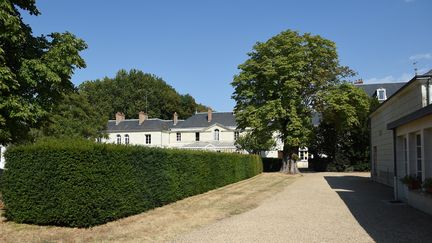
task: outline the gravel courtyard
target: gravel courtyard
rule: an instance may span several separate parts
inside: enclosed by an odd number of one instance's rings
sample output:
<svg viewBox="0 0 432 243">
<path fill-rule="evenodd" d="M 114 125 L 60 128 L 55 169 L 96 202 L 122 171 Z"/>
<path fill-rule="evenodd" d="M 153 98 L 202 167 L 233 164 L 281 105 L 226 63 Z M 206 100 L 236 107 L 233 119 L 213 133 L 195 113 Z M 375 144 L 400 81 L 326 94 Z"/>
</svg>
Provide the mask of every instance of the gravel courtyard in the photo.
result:
<svg viewBox="0 0 432 243">
<path fill-rule="evenodd" d="M 307 173 L 273 197 L 265 201 L 258 207 L 245 213 L 224 219 L 218 222 L 195 230 L 177 238 L 174 242 L 375 242 L 432 242 L 432 216 L 423 213 L 406 205 L 395 205 L 388 202 L 392 197 L 392 189 L 368 180 L 368 173 Z"/>
</svg>

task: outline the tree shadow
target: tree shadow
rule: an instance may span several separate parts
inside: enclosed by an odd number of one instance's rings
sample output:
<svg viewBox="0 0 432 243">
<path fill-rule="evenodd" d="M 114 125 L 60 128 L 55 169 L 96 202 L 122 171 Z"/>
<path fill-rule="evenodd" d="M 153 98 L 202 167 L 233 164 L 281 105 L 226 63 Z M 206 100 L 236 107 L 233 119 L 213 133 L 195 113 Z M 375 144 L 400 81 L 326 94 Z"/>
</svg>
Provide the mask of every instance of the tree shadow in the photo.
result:
<svg viewBox="0 0 432 243">
<path fill-rule="evenodd" d="M 397 204 L 389 202 L 393 199 L 393 189 L 384 185 L 375 182 L 367 178 L 359 176 L 324 176 L 325 179 L 332 189 L 336 191 L 341 199 L 342 199 L 358 222 L 371 237 L 377 242 L 432 242 L 432 216 L 415 209 L 405 204 Z"/>
</svg>

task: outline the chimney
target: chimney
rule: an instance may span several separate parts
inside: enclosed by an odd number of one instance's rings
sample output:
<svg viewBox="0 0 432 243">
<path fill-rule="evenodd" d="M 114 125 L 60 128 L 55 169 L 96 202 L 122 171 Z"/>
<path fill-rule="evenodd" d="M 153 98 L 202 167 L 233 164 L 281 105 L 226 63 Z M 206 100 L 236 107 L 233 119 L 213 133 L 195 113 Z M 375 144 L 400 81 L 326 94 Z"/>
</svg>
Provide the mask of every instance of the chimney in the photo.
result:
<svg viewBox="0 0 432 243">
<path fill-rule="evenodd" d="M 178 116 L 177 112 L 174 112 L 173 117 L 173 125 L 176 125 L 178 122 Z"/>
<path fill-rule="evenodd" d="M 141 125 L 144 121 L 148 119 L 148 115 L 144 112 L 143 111 L 139 112 L 139 125 Z"/>
<path fill-rule="evenodd" d="M 363 84 L 363 80 L 361 79 L 357 79 L 359 80 L 355 80 L 354 83 L 355 84 Z"/>
<path fill-rule="evenodd" d="M 212 109 L 210 108 L 209 107 L 208 112 L 207 118 L 208 122 L 211 122 L 212 120 Z"/>
<path fill-rule="evenodd" d="M 117 112 L 115 116 L 116 120 L 116 124 L 117 126 L 120 122 L 125 120 L 125 116 L 124 113 L 120 112 Z"/>
</svg>

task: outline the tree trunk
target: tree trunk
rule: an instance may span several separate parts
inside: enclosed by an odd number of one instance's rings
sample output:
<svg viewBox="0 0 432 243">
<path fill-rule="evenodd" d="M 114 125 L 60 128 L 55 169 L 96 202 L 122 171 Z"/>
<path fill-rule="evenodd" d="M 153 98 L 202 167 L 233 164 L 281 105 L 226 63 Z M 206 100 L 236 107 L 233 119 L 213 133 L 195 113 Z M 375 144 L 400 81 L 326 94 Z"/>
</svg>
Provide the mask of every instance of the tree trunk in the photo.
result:
<svg viewBox="0 0 432 243">
<path fill-rule="evenodd" d="M 288 162 L 289 158 L 288 157 L 288 153 L 282 152 L 283 156 L 282 154 L 282 164 L 280 172 L 284 173 L 288 173 L 288 167 L 289 169 Z"/>
</svg>

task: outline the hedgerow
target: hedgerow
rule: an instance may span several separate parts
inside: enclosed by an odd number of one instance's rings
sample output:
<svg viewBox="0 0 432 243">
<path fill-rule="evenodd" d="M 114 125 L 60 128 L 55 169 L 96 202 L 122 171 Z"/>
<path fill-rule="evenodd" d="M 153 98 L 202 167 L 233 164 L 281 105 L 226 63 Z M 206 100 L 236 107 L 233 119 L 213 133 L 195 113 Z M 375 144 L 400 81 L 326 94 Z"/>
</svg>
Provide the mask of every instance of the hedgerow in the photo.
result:
<svg viewBox="0 0 432 243">
<path fill-rule="evenodd" d="M 17 222 L 45 225 L 55 225 L 75 227 L 89 227 L 145 211 L 193 195 L 201 193 L 254 176 L 262 172 L 262 162 L 258 156 L 211 152 L 179 150 L 108 144 L 99 144 L 88 141 L 74 140 L 49 140 L 30 145 L 11 147 L 6 152 L 6 168 L 3 175 L 2 193 L 8 219 Z"/>
</svg>

